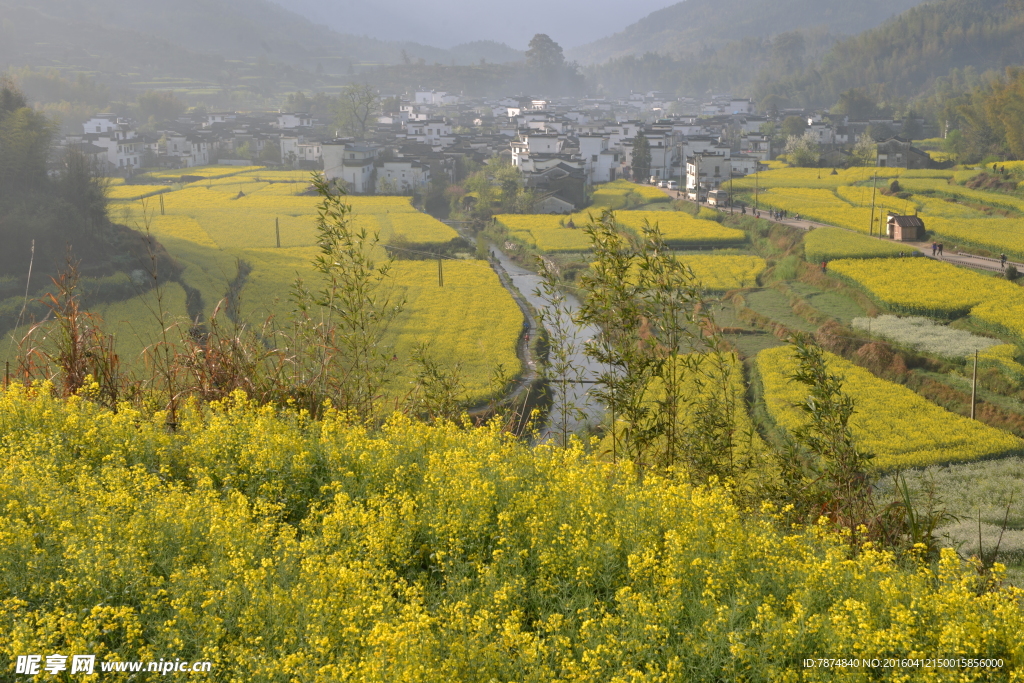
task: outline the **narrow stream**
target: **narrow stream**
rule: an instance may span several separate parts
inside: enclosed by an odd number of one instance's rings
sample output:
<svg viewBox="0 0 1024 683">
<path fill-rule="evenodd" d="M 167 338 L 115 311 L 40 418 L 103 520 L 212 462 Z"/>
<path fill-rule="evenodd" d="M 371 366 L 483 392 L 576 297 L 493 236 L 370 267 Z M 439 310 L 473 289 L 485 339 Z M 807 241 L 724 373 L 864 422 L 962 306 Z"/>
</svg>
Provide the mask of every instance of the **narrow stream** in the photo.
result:
<svg viewBox="0 0 1024 683">
<path fill-rule="evenodd" d="M 566 399 L 561 401 L 557 394 L 546 423 L 541 430 L 541 440 L 554 440 L 560 443 L 563 418 L 567 413 L 568 432 L 578 432 L 601 423 L 604 413 L 604 406 L 588 395 L 593 384 L 570 382 L 566 388 Z M 522 297 L 537 311 L 550 309 L 549 303 L 536 293 L 543 283 L 540 276 L 518 265 L 492 244 L 490 251 L 493 259 L 501 265 Z M 590 326 L 580 327 L 568 321 L 567 328 L 574 329 L 572 363 L 582 371 L 582 380 L 595 380 L 601 370 L 600 366 L 583 354 L 583 343 L 598 334 L 597 328 Z M 571 311 L 578 310 L 580 302 L 570 295 L 566 302 Z M 584 410 L 581 417 L 572 407 Z"/>
</svg>

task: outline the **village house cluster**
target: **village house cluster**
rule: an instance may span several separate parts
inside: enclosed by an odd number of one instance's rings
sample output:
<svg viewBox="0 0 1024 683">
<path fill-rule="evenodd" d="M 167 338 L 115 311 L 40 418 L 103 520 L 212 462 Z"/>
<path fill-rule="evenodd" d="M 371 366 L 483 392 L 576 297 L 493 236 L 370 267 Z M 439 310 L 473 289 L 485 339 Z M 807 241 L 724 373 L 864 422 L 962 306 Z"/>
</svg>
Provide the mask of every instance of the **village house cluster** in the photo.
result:
<svg viewBox="0 0 1024 683">
<path fill-rule="evenodd" d="M 690 197 L 720 196 L 730 179 L 751 174 L 779 153 L 765 125 L 795 116 L 807 120 L 805 135 L 813 136 L 827 166 L 844 165 L 848 147 L 872 127 L 893 133 L 878 143 L 877 164 L 915 168 L 928 163 L 928 156 L 897 135 L 904 123 L 898 120 L 857 121 L 801 110 L 785 110 L 769 116 L 755 114 L 751 100 L 724 96 L 704 102 L 650 91 L 619 99 L 466 98 L 445 92 L 421 91 L 399 98 L 398 110 L 382 113 L 363 139 L 338 137 L 333 122 L 296 112 L 239 113 L 231 112 L 195 113 L 160 125 L 154 133 L 141 133 L 132 122 L 110 114 L 100 114 L 83 123 L 83 133 L 65 136 L 64 146 L 77 148 L 107 172 L 129 177 L 143 167 L 186 168 L 213 163 L 247 165 L 254 162 L 299 169 L 322 170 L 328 179 L 341 181 L 355 194 L 411 194 L 424 191 L 433 179 L 461 180 L 468 159 L 481 164 L 502 157 L 519 170 L 526 187 L 534 191 L 536 212 L 567 213 L 585 206 L 590 186 L 623 178 L 686 190 Z M 649 144 L 651 162 L 641 175 L 634 164 L 634 145 L 641 131 Z"/>
</svg>

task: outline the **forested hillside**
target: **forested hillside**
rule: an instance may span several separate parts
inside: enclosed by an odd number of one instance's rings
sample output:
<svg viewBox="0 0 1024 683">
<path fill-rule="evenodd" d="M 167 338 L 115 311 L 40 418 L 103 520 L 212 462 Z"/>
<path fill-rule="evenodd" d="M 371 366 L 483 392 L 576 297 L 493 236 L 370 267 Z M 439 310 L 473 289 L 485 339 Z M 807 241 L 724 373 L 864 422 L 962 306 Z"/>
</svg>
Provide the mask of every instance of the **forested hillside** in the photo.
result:
<svg viewBox="0 0 1024 683">
<path fill-rule="evenodd" d="M 855 4 L 836 0 L 754 0 L 729 0 L 713 3 L 702 0 L 687 0 L 653 13 L 613 35 L 569 51 L 568 57 L 585 64 L 601 63 L 611 59 L 651 52 L 672 56 L 709 57 L 712 52 L 728 43 L 749 38 L 770 39 L 775 35 L 801 29 L 817 28 L 836 35 L 852 35 L 874 27 L 889 18 L 917 4 L 921 0 L 864 0 Z"/>
<path fill-rule="evenodd" d="M 161 277 L 175 278 L 175 267 L 157 243 L 124 226 L 114 224 L 108 219 L 103 180 L 96 177 L 84 156 L 73 153 L 60 155 L 59 169 L 48 169 L 53 125 L 44 115 L 28 107 L 23 95 L 0 80 L 0 245 L 0 332 L 11 329 L 19 318 L 25 321 L 44 315 L 48 307 L 38 298 L 52 286 L 51 278 L 66 267 L 69 256 L 78 262 L 86 301 L 123 299 L 148 285 L 146 281 L 132 282 L 129 272 L 159 264 Z"/>
<path fill-rule="evenodd" d="M 760 100 L 769 95 L 779 95 L 792 105 L 827 106 L 834 104 L 840 94 L 852 88 L 861 88 L 875 95 L 877 99 L 909 99 L 923 94 L 941 78 L 948 76 L 953 69 L 967 69 L 977 72 L 1024 64 L 1024 3 L 1020 0 L 938 0 L 914 8 L 874 29 L 837 43 L 819 64 L 787 77 L 760 80 L 753 93 Z"/>
</svg>

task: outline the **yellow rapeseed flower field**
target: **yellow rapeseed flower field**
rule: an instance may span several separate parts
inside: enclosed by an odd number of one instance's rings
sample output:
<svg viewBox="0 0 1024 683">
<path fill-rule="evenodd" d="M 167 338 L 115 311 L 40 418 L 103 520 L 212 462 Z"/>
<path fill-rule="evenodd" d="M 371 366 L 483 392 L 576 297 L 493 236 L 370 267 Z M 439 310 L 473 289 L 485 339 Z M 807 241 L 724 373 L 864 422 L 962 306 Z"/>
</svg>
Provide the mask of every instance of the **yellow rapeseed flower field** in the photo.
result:
<svg viewBox="0 0 1024 683">
<path fill-rule="evenodd" d="M 916 258 L 898 259 L 845 259 L 832 262 L 829 266 L 832 272 L 856 282 L 883 304 L 896 312 L 946 318 L 963 316 L 977 305 L 995 299 L 1012 299 L 1019 296 L 1020 289 L 1008 281 L 983 275 L 930 259 Z"/>
<path fill-rule="evenodd" d="M 992 330 L 1024 341 L 1024 304 L 1021 300 L 1019 287 L 1003 279 L 988 275 L 984 275 L 948 264 L 927 259 L 914 258 L 910 259 L 845 259 L 831 262 L 830 268 L 833 272 L 861 286 L 882 305 L 897 313 L 916 314 L 947 319 L 957 318 L 969 313 L 973 319 Z"/>
<path fill-rule="evenodd" d="M 697 487 L 651 474 L 639 485 L 629 463 L 597 462 L 577 444 L 564 450 L 512 440 L 495 429 L 466 429 L 450 424 L 428 426 L 397 417 L 373 432 L 331 413 L 318 422 L 296 412 L 256 406 L 242 395 L 204 408 L 182 407 L 176 432 L 166 430 L 164 414 L 145 414 L 126 406 L 114 414 L 83 399 L 56 400 L 46 389 L 0 389 L 0 568 L 0 655 L 9 679 L 18 655 L 94 654 L 98 661 L 210 661 L 212 681 L 308 680 L 374 683 L 454 681 L 694 682 L 1015 680 L 1024 662 L 1024 591 L 996 583 L 987 587 L 977 569 L 946 549 L 937 565 L 898 563 L 891 554 L 866 545 L 856 551 L 825 524 L 797 528 L 782 524 L 776 510 L 740 511 L 722 485 Z M 892 668 L 803 666 L 804 659 L 900 660 L 933 657 L 1001 659 L 992 668 Z"/>
<path fill-rule="evenodd" d="M 311 260 L 316 254 L 316 213 L 320 197 L 296 195 L 308 188 L 309 172 L 269 172 L 261 168 L 248 171 L 225 167 L 230 174 L 218 178 L 214 168 L 206 169 L 208 179 L 183 186 L 164 186 L 162 215 L 157 197 L 114 203 L 114 212 L 127 208 L 136 227 L 149 228 L 183 268 L 183 281 L 201 293 L 207 318 L 224 298 L 243 261 L 253 268 L 242 291 L 241 309 L 245 323 L 260 325 L 271 314 L 280 325 L 291 307 L 289 296 L 295 277 L 311 278 Z M 521 369 L 514 349 L 522 326 L 522 313 L 485 261 L 446 261 L 445 289 L 436 292 L 421 283 L 437 282 L 436 261 L 397 262 L 394 272 L 398 290 L 410 298 L 406 312 L 399 318 L 391 340 L 403 363 L 408 361 L 415 343 L 431 342 L 439 358 L 462 362 L 469 399 L 478 400 L 486 395 L 492 370 L 500 363 L 513 375 Z M 345 199 L 351 205 L 354 224 L 380 236 L 382 243 L 402 248 L 445 245 L 458 236 L 452 228 L 414 208 L 409 197 L 350 196 Z M 155 328 L 155 317 L 143 315 L 141 301 L 130 300 L 124 313 L 113 310 L 109 326 L 127 340 L 147 336 L 136 334 L 146 320 Z M 174 310 L 184 316 L 184 294 Z M 131 342 L 131 355 L 146 344 Z M 279 225 L 281 249 L 276 247 Z M 118 186 L 118 190 L 139 186 Z"/>
<path fill-rule="evenodd" d="M 160 193 L 169 191 L 173 188 L 167 185 L 133 185 L 120 184 L 107 187 L 106 194 L 109 200 L 128 200 L 139 199 Z"/>
<path fill-rule="evenodd" d="M 786 167 L 759 172 L 756 179 L 753 174 L 732 181 L 735 189 L 753 190 L 756 185 L 762 189 L 779 187 L 836 189 L 841 186 L 869 182 L 877 174 L 879 186 L 883 186 L 894 178 L 899 177 L 902 184 L 903 178 L 934 179 L 947 179 L 953 176 L 953 172 L 949 170 L 910 170 L 886 167 L 853 167 L 837 171 L 835 175 L 828 169 Z"/>
<path fill-rule="evenodd" d="M 799 215 L 804 218 L 861 232 L 868 233 L 872 217 L 872 213 L 869 207 L 855 206 L 836 196 L 833 190 L 795 187 L 778 187 L 759 195 L 759 205 L 788 211 L 791 216 Z M 880 203 L 875 212 L 875 218 L 879 215 Z M 876 235 L 878 228 L 876 219 L 874 226 Z"/>
<path fill-rule="evenodd" d="M 695 246 L 739 244 L 746 240 L 746 234 L 741 230 L 725 227 L 715 221 L 695 217 L 688 213 L 677 211 L 645 211 L 623 210 L 614 212 L 615 221 L 620 227 L 637 235 L 641 233 L 645 221 L 659 228 L 666 243 L 673 247 L 680 248 Z M 596 210 L 565 216 L 538 214 L 504 214 L 496 216 L 496 220 L 507 228 L 512 236 L 534 247 L 547 252 L 575 252 L 588 251 L 591 247 L 590 239 L 582 228 L 599 215 Z M 712 210 L 702 216 L 718 216 Z"/>
<path fill-rule="evenodd" d="M 393 265 L 393 300 L 405 299 L 406 309 L 395 322 L 386 343 L 397 354 L 396 365 L 403 366 L 409 362 L 416 344 L 427 343 L 438 360 L 461 364 L 469 400 L 479 400 L 487 396 L 491 376 L 498 363 L 514 375 L 521 369 L 516 347 L 523 325 L 523 313 L 500 283 L 497 275 L 485 260 L 446 260 L 443 264 L 444 286 L 439 286 L 437 261 L 399 261 Z M 295 307 L 291 297 L 293 283 L 297 274 L 307 277 L 310 262 L 317 252 L 311 247 L 285 249 L 267 248 L 246 250 L 245 256 L 252 269 L 240 296 L 241 317 L 253 325 L 263 325 L 269 318 L 275 327 L 287 327 L 288 314 Z M 399 393 L 411 378 L 403 374 L 396 389 Z"/>
<path fill-rule="evenodd" d="M 182 176 L 197 176 L 205 179 L 210 178 L 220 178 L 254 172 L 260 172 L 264 168 L 259 166 L 238 166 L 212 165 L 210 166 L 201 166 L 176 169 L 149 171 L 145 175 L 153 178 L 177 180 Z"/>
<path fill-rule="evenodd" d="M 707 400 L 709 396 L 717 396 L 721 402 L 720 409 L 724 410 L 731 405 L 733 436 L 733 455 L 745 459 L 763 454 L 767 447 L 757 431 L 751 418 L 746 400 L 746 384 L 743 372 L 743 363 L 732 353 L 715 358 L 709 357 L 703 358 L 699 368 L 687 364 L 687 358 L 691 364 L 696 356 L 680 356 L 674 370 L 680 382 L 679 397 L 680 401 L 677 420 L 678 433 L 683 434 L 696 428 L 693 416 L 693 406 Z M 644 393 L 652 411 L 659 411 L 658 401 L 664 402 L 666 395 L 664 380 L 656 378 Z M 597 451 L 607 457 L 613 452 L 612 434 L 607 434 L 601 441 Z M 627 423 L 620 420 L 616 428 L 616 434 L 620 444 L 625 437 L 620 434 L 626 431 Z M 667 368 L 665 376 L 671 378 L 673 370 Z M 768 472 L 758 472 L 762 477 Z"/>
<path fill-rule="evenodd" d="M 764 191 L 759 195 L 759 202 L 763 205 L 780 209 L 817 221 L 866 233 L 870 224 L 874 234 L 878 234 L 880 222 L 888 211 L 901 214 L 920 213 L 928 230 L 941 240 L 947 240 L 954 244 L 975 244 L 988 249 L 1024 255 L 1024 229 L 1019 218 L 989 215 L 963 202 L 1024 210 L 1024 201 L 1013 197 L 950 185 L 940 179 L 905 179 L 901 178 L 900 183 L 907 189 L 942 193 L 945 198 L 916 194 L 907 199 L 876 193 L 874 217 L 871 212 L 871 188 L 862 186 L 840 186 L 834 190 L 818 188 L 782 186 Z"/>
<path fill-rule="evenodd" d="M 871 462 L 876 468 L 891 469 L 979 459 L 1024 450 L 1024 441 L 1005 432 L 944 410 L 905 387 L 883 380 L 839 357 L 825 352 L 829 370 L 844 378 L 843 391 L 855 400 L 856 410 L 850 424 L 858 447 L 877 456 Z M 777 347 L 759 352 L 756 363 L 763 382 L 765 404 L 773 420 L 781 427 L 791 431 L 807 422 L 806 415 L 794 406 L 806 399 L 809 388 L 790 379 L 797 369 L 795 354 L 790 347 Z"/>
<path fill-rule="evenodd" d="M 727 245 L 741 243 L 747 240 L 746 234 L 741 230 L 726 227 L 714 221 L 697 218 L 688 213 L 680 211 L 622 211 L 615 214 L 617 223 L 639 234 L 645 221 L 653 226 L 657 225 L 666 243 L 673 247 L 682 248 L 701 245 Z"/>
<path fill-rule="evenodd" d="M 626 203 L 626 197 L 629 193 L 638 195 L 644 203 L 667 202 L 671 199 L 663 190 L 647 185 L 639 184 L 620 179 L 612 182 L 603 184 L 596 187 L 592 198 L 594 207 L 617 209 L 623 208 Z"/>
<path fill-rule="evenodd" d="M 839 228 L 817 228 L 804 235 L 804 247 L 806 260 L 811 263 L 819 263 L 824 260 L 831 261 L 836 259 L 894 257 L 907 251 L 907 247 L 887 240 L 882 240 L 865 235 L 855 233 Z"/>
<path fill-rule="evenodd" d="M 722 291 L 757 286 L 756 278 L 767 266 L 763 258 L 751 255 L 716 255 L 688 254 L 678 258 L 690 268 L 706 290 Z"/>
<path fill-rule="evenodd" d="M 590 220 L 585 214 L 577 214 L 569 217 L 543 214 L 502 214 L 494 218 L 508 229 L 511 236 L 533 247 L 546 252 L 577 252 L 588 251 L 591 247 L 591 241 L 582 227 Z M 565 227 L 571 222 L 574 227 Z"/>
</svg>

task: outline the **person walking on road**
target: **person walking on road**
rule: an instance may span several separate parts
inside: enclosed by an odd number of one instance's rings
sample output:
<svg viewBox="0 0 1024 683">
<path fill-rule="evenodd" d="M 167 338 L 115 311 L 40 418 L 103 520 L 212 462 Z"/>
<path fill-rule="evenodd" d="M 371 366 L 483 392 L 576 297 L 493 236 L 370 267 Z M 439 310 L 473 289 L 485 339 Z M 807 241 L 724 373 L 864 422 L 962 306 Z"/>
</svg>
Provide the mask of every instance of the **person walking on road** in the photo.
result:
<svg viewBox="0 0 1024 683">
<path fill-rule="evenodd" d="M 1001 268 L 1005 268 L 1007 259 L 1005 253 L 1004 253 L 1000 255 L 1001 267 Z"/>
<path fill-rule="evenodd" d="M 943 245 L 944 244 L 940 243 L 936 246 L 938 246 L 938 254 L 941 258 L 943 255 Z"/>
<path fill-rule="evenodd" d="M 932 252 L 932 257 L 936 256 L 937 250 L 937 243 L 933 242 L 931 246 Z"/>
</svg>

